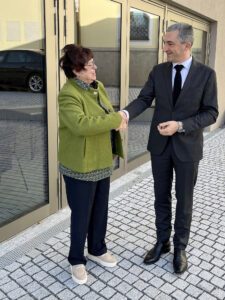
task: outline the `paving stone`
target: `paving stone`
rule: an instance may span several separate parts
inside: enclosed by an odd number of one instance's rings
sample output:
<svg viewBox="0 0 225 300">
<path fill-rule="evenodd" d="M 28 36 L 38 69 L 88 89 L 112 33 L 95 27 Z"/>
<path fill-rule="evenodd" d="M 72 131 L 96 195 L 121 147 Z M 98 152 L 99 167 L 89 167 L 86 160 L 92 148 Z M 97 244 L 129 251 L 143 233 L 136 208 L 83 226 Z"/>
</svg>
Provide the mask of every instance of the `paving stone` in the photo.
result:
<svg viewBox="0 0 225 300">
<path fill-rule="evenodd" d="M 7 276 L 10 272 L 2 269 L 1 271 L 0 269 L 0 279 L 1 279 Z"/>
<path fill-rule="evenodd" d="M 11 281 L 13 282 L 8 282 L 5 284 L 1 286 L 1 291 L 7 294 L 8 293 L 13 290 L 15 290 L 20 287 L 19 286 L 16 282 Z"/>
<path fill-rule="evenodd" d="M 168 295 L 161 292 L 161 293 L 156 296 L 155 300 L 172 300 L 172 297 Z"/>
<path fill-rule="evenodd" d="M 202 295 L 200 295 L 198 299 L 201 300 L 207 300 L 205 299 L 210 300 L 217 300 L 217 298 L 212 296 L 212 295 L 209 294 L 204 292 Z"/>
<path fill-rule="evenodd" d="M 19 300 L 32 300 L 35 299 L 31 296 L 27 294 L 25 294 L 25 295 L 19 298 Z M 45 299 L 47 299 L 46 297 Z M 54 299 L 56 299 L 55 297 Z M 49 300 L 50 300 L 50 299 L 49 298 Z M 52 298 L 52 300 L 53 300 L 53 299 Z"/>
<path fill-rule="evenodd" d="M 7 295 L 9 298 L 10 299 L 17 299 L 25 295 L 26 293 L 27 292 L 23 289 L 19 287 L 19 288 L 16 289 L 8 293 Z"/>
<path fill-rule="evenodd" d="M 77 295 L 83 298 L 84 294 L 85 296 L 89 291 L 90 293 L 90 288 L 88 286 L 84 285 L 80 285 L 76 286 L 73 290 Z"/>
<path fill-rule="evenodd" d="M 47 287 L 51 285 L 55 282 L 56 282 L 56 279 L 54 277 L 50 276 L 49 276 L 47 277 L 46 277 L 40 281 L 41 284 Z"/>
<path fill-rule="evenodd" d="M 66 289 L 57 294 L 57 297 L 60 299 L 65 300 L 65 299 L 67 300 L 74 299 L 76 296 L 73 292 L 68 289 Z"/>
<path fill-rule="evenodd" d="M 17 262 L 15 262 L 5 267 L 6 270 L 10 272 L 12 272 L 16 270 L 21 267 L 21 264 Z"/>
<path fill-rule="evenodd" d="M 40 272 L 34 274 L 33 277 L 36 281 L 38 281 L 42 280 L 47 277 L 49 276 L 48 273 L 45 272 L 41 270 Z"/>
<path fill-rule="evenodd" d="M 116 285 L 116 289 L 122 294 L 125 294 L 126 295 L 131 288 L 131 286 L 125 282 L 121 282 L 117 287 Z"/>
<path fill-rule="evenodd" d="M 160 290 L 167 294 L 169 294 L 169 295 L 174 292 L 176 288 L 172 285 L 168 283 L 166 283 L 160 287 Z"/>
<path fill-rule="evenodd" d="M 119 293 L 117 293 L 110 299 L 113 300 L 127 300 L 127 297 Z"/>
<path fill-rule="evenodd" d="M 192 274 L 188 276 L 186 280 L 188 282 L 194 285 L 198 285 L 198 284 L 201 280 L 199 277 L 193 274 Z"/>
<path fill-rule="evenodd" d="M 155 299 L 156 297 L 160 292 L 159 290 L 154 287 L 150 286 L 142 292 L 144 292 L 144 293 L 152 299 Z"/>
<path fill-rule="evenodd" d="M 170 295 L 175 299 L 180 300 L 184 300 L 187 296 L 187 294 L 186 293 L 182 291 L 177 289 L 178 290 L 176 290 Z"/>
<path fill-rule="evenodd" d="M 38 266 L 34 265 L 30 266 L 32 267 L 26 269 L 26 273 L 29 275 L 34 275 L 36 273 L 40 272 L 41 270 Z"/>
<path fill-rule="evenodd" d="M 95 300 L 103 298 L 99 296 L 100 295 L 96 293 L 92 291 L 86 294 L 81 298 L 84 300 Z M 64 300 L 66 298 L 62 299 Z"/>
<path fill-rule="evenodd" d="M 62 283 L 56 282 L 52 284 L 53 285 L 48 286 L 48 288 L 52 293 L 57 294 L 65 288 L 64 285 L 60 284 Z"/>
<path fill-rule="evenodd" d="M 214 285 L 210 284 L 208 281 L 202 280 L 198 285 L 199 288 L 209 293 L 215 288 Z"/>
<path fill-rule="evenodd" d="M 32 293 L 32 296 L 34 296 L 34 298 L 39 299 L 44 299 L 51 294 L 48 290 L 42 287 L 41 288 L 37 290 Z"/>
<path fill-rule="evenodd" d="M 220 288 L 225 288 L 225 280 L 222 279 L 216 276 L 214 276 L 211 280 L 210 282 L 216 286 Z"/>
<path fill-rule="evenodd" d="M 143 295 L 144 294 L 137 289 L 133 288 L 127 293 L 126 297 L 127 296 L 129 299 L 133 299 L 137 300 L 140 299 Z"/>
<path fill-rule="evenodd" d="M 27 253 L 27 257 L 28 256 L 32 258 L 34 258 L 40 255 L 41 253 L 39 250 L 35 249 L 33 249 L 33 250 Z"/>
<path fill-rule="evenodd" d="M 117 277 L 113 277 L 112 279 L 108 281 L 108 285 L 113 286 L 111 287 L 115 287 L 121 283 L 123 281 L 121 279 Z"/>
<path fill-rule="evenodd" d="M 100 281 L 96 281 L 95 283 L 91 285 L 91 288 L 98 292 L 102 290 L 106 287 L 106 283 L 105 285 L 104 283 Z"/>
<path fill-rule="evenodd" d="M 116 292 L 113 288 L 109 287 L 105 287 L 104 289 L 100 291 L 100 294 L 106 298 L 107 299 L 111 299 L 111 298 Z"/>
<path fill-rule="evenodd" d="M 49 273 L 53 276 L 55 276 L 61 273 L 62 271 L 63 273 L 63 269 L 57 266 L 58 267 L 52 268 L 54 269 L 49 270 Z"/>
<path fill-rule="evenodd" d="M 53 269 L 57 266 L 54 262 L 50 261 L 48 263 L 44 264 L 41 268 L 45 271 L 49 271 Z"/>
<path fill-rule="evenodd" d="M 157 277 L 154 277 L 150 280 L 150 284 L 157 288 L 160 288 L 165 282 L 161 279 Z"/>
<path fill-rule="evenodd" d="M 201 274 L 200 272 L 199 277 L 201 277 L 201 278 L 206 280 L 209 281 L 210 281 L 210 280 L 213 276 L 213 274 L 208 271 L 203 270 L 202 272 L 201 270 Z"/>
<path fill-rule="evenodd" d="M 129 275 L 125 276 L 124 281 L 125 281 L 130 284 L 132 285 L 133 283 L 138 281 L 138 277 L 132 274 L 127 274 Z"/>
<path fill-rule="evenodd" d="M 211 294 L 221 300 L 224 300 L 225 298 L 225 290 L 223 289 L 216 288 Z"/>
<path fill-rule="evenodd" d="M 6 298 L 6 296 L 1 290 L 0 292 L 0 299 L 2 299 Z"/>
<path fill-rule="evenodd" d="M 32 281 L 34 282 L 32 282 L 25 286 L 25 289 L 31 294 L 35 291 L 39 289 L 40 288 L 41 288 L 40 284 L 36 282 Z"/>
<path fill-rule="evenodd" d="M 33 282 L 33 278 L 30 276 L 27 275 L 20 277 L 16 279 L 17 283 L 18 283 L 23 287 L 24 287 L 28 284 L 32 282 Z"/>
<path fill-rule="evenodd" d="M 149 282 L 150 280 L 154 275 L 147 271 L 143 271 L 139 276 L 139 278 L 145 280 L 143 281 Z"/>
<path fill-rule="evenodd" d="M 111 273 L 106 271 L 107 272 L 102 273 L 99 277 L 99 279 L 105 282 L 107 282 L 113 278 L 115 276 Z"/>
<path fill-rule="evenodd" d="M 198 288 L 193 285 L 189 285 L 185 290 L 185 292 L 189 295 L 194 296 L 192 297 L 198 298 L 202 293 L 202 291 Z"/>
<path fill-rule="evenodd" d="M 115 271 L 114 272 L 115 275 L 121 278 L 123 278 L 129 274 L 128 271 L 125 270 L 121 268 L 120 268 Z"/>
</svg>

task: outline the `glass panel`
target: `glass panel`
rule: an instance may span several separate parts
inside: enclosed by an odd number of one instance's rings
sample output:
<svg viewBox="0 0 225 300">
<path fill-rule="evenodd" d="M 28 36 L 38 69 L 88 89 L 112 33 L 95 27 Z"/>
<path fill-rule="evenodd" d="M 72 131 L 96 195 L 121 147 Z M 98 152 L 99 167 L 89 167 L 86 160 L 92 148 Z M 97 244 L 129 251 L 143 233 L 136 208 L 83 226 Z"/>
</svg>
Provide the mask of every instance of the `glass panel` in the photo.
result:
<svg viewBox="0 0 225 300">
<path fill-rule="evenodd" d="M 0 18 L 1 22 L 0 67 L 0 225 L 7 223 L 23 215 L 48 202 L 48 175 L 47 142 L 46 102 L 45 85 L 45 56 L 44 1 L 40 0 L 22 0 L 20 1 L 8 0 L 1 2 Z M 8 8 L 13 6 L 13 10 Z"/>
<path fill-rule="evenodd" d="M 192 49 L 192 53 L 195 58 L 196 59 L 204 64 L 205 64 L 206 58 L 206 52 L 207 36 L 207 32 L 204 31 L 199 29 L 194 28 L 194 43 Z"/>
<path fill-rule="evenodd" d="M 160 20 L 158 16 L 139 10 L 132 8 L 130 10 L 130 51 L 129 74 L 129 102 L 135 99 L 144 85 L 153 66 L 158 63 L 159 25 Z M 128 162 L 146 152 L 151 119 L 154 111 L 154 107 L 148 109 L 136 118 L 129 122 L 128 137 Z"/>
<path fill-rule="evenodd" d="M 97 0 L 93 1 L 87 0 L 81 0 L 79 6 L 76 0 L 75 3 L 79 16 L 78 30 L 80 39 L 79 42 L 84 46 L 92 49 L 97 67 L 97 79 L 103 82 L 113 106 L 116 111 L 120 109 L 120 60 L 121 50 L 120 52 L 121 44 L 121 4 L 116 3 L 108 0 Z M 115 168 L 118 168 L 119 161 L 117 161 Z"/>
</svg>

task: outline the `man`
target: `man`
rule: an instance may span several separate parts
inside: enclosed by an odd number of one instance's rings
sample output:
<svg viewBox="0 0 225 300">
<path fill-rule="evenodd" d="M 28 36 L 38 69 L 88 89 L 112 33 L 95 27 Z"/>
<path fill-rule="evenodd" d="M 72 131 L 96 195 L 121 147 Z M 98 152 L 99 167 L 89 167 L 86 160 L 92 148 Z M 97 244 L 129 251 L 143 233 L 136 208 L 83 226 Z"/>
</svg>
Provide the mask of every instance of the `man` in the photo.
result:
<svg viewBox="0 0 225 300">
<path fill-rule="evenodd" d="M 175 232 L 173 240 L 174 248 L 174 255 L 173 264 L 175 273 L 183 273 L 187 268 L 187 261 L 185 249 L 188 243 L 192 216 L 193 192 L 197 177 L 199 161 L 202 157 L 203 147 L 203 128 L 215 122 L 218 116 L 217 95 L 216 76 L 214 70 L 196 61 L 191 55 L 191 50 L 193 43 L 193 27 L 187 24 L 177 23 L 169 27 L 163 38 L 164 45 L 163 50 L 167 56 L 167 62 L 155 66 L 151 72 L 145 85 L 137 98 L 124 109 L 127 118 L 132 119 L 149 107 L 155 98 L 155 110 L 152 122 L 147 149 L 151 152 L 151 160 L 154 183 L 155 200 L 156 230 L 157 241 L 155 245 L 147 254 L 144 259 L 144 263 L 151 264 L 159 260 L 162 254 L 170 251 L 171 221 L 172 217 L 171 202 L 171 190 L 174 170 L 176 178 L 175 186 L 177 202 L 174 228 Z"/>
</svg>

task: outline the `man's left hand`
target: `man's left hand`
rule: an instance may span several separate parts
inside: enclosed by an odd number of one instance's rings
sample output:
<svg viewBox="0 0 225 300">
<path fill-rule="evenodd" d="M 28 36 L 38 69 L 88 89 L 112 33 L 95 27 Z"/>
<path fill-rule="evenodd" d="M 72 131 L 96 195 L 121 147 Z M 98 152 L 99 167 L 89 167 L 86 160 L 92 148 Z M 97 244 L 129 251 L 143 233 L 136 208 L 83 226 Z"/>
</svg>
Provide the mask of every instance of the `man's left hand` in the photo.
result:
<svg viewBox="0 0 225 300">
<path fill-rule="evenodd" d="M 160 134 L 164 136 L 171 136 L 175 133 L 177 132 L 179 126 L 177 121 L 168 121 L 166 122 L 160 123 L 157 127 L 159 131 Z"/>
</svg>

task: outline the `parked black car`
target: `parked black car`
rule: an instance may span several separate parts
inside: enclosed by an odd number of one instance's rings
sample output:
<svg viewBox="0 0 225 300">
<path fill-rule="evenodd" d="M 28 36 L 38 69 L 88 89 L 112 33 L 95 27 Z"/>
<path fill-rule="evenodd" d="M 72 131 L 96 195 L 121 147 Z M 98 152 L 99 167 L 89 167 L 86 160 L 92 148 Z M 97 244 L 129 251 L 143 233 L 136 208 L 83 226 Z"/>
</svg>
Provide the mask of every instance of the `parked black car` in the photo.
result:
<svg viewBox="0 0 225 300">
<path fill-rule="evenodd" d="M 12 90 L 20 88 L 27 89 L 33 92 L 43 92 L 45 87 L 45 56 L 42 51 L 24 50 L 5 50 L 0 52 L 0 88 L 8 90 Z"/>
</svg>

